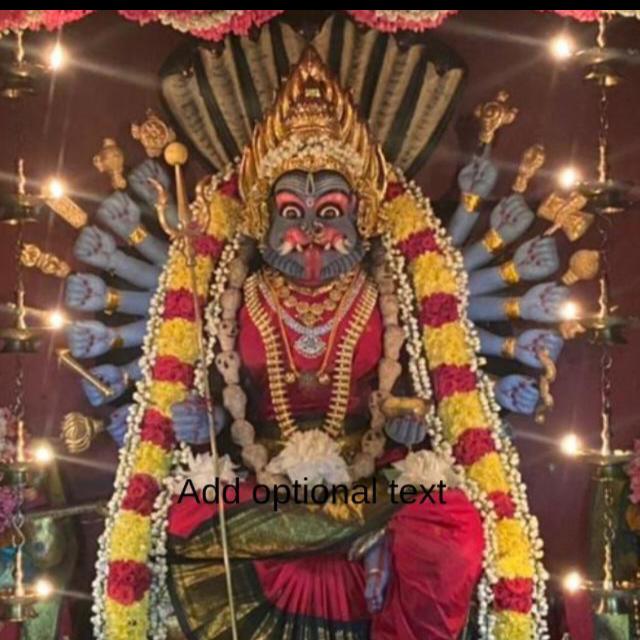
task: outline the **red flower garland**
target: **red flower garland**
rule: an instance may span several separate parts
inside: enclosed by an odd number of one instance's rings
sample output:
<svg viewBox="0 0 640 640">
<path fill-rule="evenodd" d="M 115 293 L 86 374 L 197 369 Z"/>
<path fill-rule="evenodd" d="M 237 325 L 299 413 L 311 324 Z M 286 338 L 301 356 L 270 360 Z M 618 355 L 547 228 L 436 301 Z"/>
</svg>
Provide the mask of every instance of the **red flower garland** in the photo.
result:
<svg viewBox="0 0 640 640">
<path fill-rule="evenodd" d="M 146 474 L 139 473 L 132 476 L 122 503 L 122 508 L 136 512 L 140 515 L 147 516 L 152 513 L 155 500 L 159 492 L 159 488 L 157 483 L 153 477 Z"/>
<path fill-rule="evenodd" d="M 151 573 L 149 569 L 146 565 L 127 560 L 111 562 L 109 566 L 109 573 L 107 583 L 107 590 L 108 596 L 117 602 L 124 605 L 129 605 L 140 600 L 150 588 L 151 580 Z"/>
<path fill-rule="evenodd" d="M 533 584 L 531 580 L 526 578 L 519 578 L 507 579 L 503 578 L 498 581 L 494 587 L 494 600 L 496 610 L 504 610 L 515 611 L 521 613 L 528 613 L 532 607 L 533 597 Z"/>
<path fill-rule="evenodd" d="M 454 456 L 457 462 L 465 466 L 470 466 L 487 454 L 495 451 L 495 444 L 491 433 L 485 428 L 476 428 L 474 429 L 469 429 L 461 435 L 453 450 Z"/>
<path fill-rule="evenodd" d="M 510 495 L 503 492 L 493 492 L 488 496 L 494 506 L 496 514 L 498 518 L 510 518 L 514 517 L 515 511 L 515 505 Z"/>
<path fill-rule="evenodd" d="M 153 371 L 153 376 L 155 380 L 166 382 L 177 382 L 181 383 L 186 387 L 191 387 L 194 377 L 194 368 L 173 356 L 159 356 L 154 364 Z"/>
<path fill-rule="evenodd" d="M 399 243 L 399 248 L 409 262 L 421 255 L 428 252 L 439 252 L 439 248 L 433 230 L 425 230 L 420 232 L 412 234 L 403 241 Z"/>
<path fill-rule="evenodd" d="M 175 442 L 175 438 L 173 430 L 172 421 L 164 416 L 160 412 L 150 409 L 145 412 L 142 423 L 140 436 L 142 440 L 151 442 L 167 450 L 171 450 Z"/>
<path fill-rule="evenodd" d="M 423 299 L 421 306 L 419 319 L 421 324 L 435 328 L 438 328 L 445 324 L 459 320 L 458 301 L 455 295 L 441 293 L 437 293 Z"/>
<path fill-rule="evenodd" d="M 469 366 L 442 365 L 433 370 L 433 377 L 434 389 L 436 397 L 439 400 L 457 393 L 461 393 L 473 391 L 476 387 L 477 382 L 475 374 Z"/>
</svg>

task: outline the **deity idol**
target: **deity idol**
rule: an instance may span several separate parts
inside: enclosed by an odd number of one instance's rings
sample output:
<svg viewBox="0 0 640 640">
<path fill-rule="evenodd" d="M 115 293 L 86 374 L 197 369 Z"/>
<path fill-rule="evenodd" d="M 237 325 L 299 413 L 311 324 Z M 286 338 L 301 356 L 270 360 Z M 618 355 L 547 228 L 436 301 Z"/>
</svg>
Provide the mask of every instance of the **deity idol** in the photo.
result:
<svg viewBox="0 0 640 640">
<path fill-rule="evenodd" d="M 545 280 L 559 268 L 555 238 L 537 236 L 519 245 L 509 261 L 488 265 L 524 234 L 535 218 L 521 194 L 540 161 L 541 148 L 529 149 L 511 194 L 494 206 L 485 236 L 464 246 L 498 175 L 489 153 L 496 128 L 513 118 L 502 95 L 482 110 L 483 147 L 458 176 L 461 198 L 446 232 L 421 192 L 385 154 L 351 98 L 314 48 L 307 46 L 247 142 L 240 159 L 200 184 L 187 221 L 180 179 L 176 206 L 168 195 L 170 180 L 156 159 L 143 162 L 99 208 L 98 220 L 136 249 L 144 261 L 120 250 L 113 235 L 95 226 L 83 227 L 74 249 L 77 258 L 128 281 L 136 290 L 117 289 L 95 274 L 72 274 L 66 284 L 68 308 L 149 318 L 116 325 L 95 320 L 74 322 L 67 333 L 72 355 L 89 359 L 142 344 L 142 358 L 127 364 L 108 362 L 90 370 L 113 391 L 109 401 L 125 398 L 130 381 L 137 381 L 132 401 L 116 408 L 106 429 L 123 449 L 97 567 L 94 626 L 98 638 L 182 637 L 203 639 L 322 638 L 386 639 L 458 638 L 471 621 L 485 637 L 523 640 L 545 633 L 544 578 L 536 520 L 530 516 L 513 446 L 499 409 L 531 415 L 549 395 L 543 383 L 564 341 L 551 329 L 534 327 L 505 337 L 471 324 L 496 321 L 557 322 L 569 289 L 546 281 L 506 298 L 494 294 L 518 283 Z M 253 489 L 258 486 L 349 486 L 345 500 L 316 504 L 264 501 Z M 554 195 L 538 211 L 575 240 L 586 230 L 589 215 L 569 206 Z M 476 352 L 545 372 L 540 381 L 517 372 L 491 381 Z M 141 204 L 157 205 L 164 228 L 175 237 L 170 246 L 147 231 L 142 223 Z M 199 499 L 206 484 L 239 486 L 238 500 L 222 508 Z M 171 165 L 184 162 L 184 148 L 170 144 L 164 154 Z M 96 387 L 85 381 L 86 395 L 95 407 L 107 401 Z M 82 432 L 77 416 L 67 424 L 66 436 Z M 404 487 L 405 500 L 392 499 L 391 487 Z M 372 490 L 375 478 L 376 501 L 353 498 Z M 197 492 L 179 500 L 187 481 Z M 153 115 L 147 128 L 163 130 Z M 196 121 L 193 131 L 209 130 Z"/>
</svg>

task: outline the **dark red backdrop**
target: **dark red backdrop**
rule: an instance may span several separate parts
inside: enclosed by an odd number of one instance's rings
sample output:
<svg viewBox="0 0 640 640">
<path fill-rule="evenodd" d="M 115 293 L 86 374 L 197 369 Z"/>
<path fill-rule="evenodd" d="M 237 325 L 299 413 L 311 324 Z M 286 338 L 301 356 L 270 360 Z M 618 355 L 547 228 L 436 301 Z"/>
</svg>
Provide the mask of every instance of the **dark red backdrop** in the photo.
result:
<svg viewBox="0 0 640 640">
<path fill-rule="evenodd" d="M 164 59 L 186 36 L 157 25 L 142 28 L 121 19 L 109 11 L 102 11 L 64 30 L 63 38 L 73 63 L 53 84 L 49 93 L 13 104 L 0 102 L 2 141 L 0 168 L 3 179 L 10 179 L 16 156 L 24 156 L 29 177 L 40 179 L 58 173 L 78 192 L 103 196 L 107 181 L 94 170 L 91 160 L 106 135 L 117 139 L 132 162 L 143 159 L 140 147 L 129 135 L 130 122 L 141 120 L 147 107 L 162 111 L 156 78 Z M 437 198 L 449 190 L 467 140 L 458 136 L 475 105 L 505 87 L 520 110 L 519 120 L 501 135 L 495 155 L 516 162 L 524 148 L 536 141 L 546 145 L 549 171 L 571 161 L 588 174 L 596 166 L 597 114 L 595 89 L 582 81 L 578 70 L 561 70 L 549 58 L 545 47 L 552 35 L 564 29 L 591 45 L 596 27 L 526 11 L 466 11 L 447 21 L 437 34 L 460 54 L 470 67 L 467 87 L 456 116 L 420 181 L 429 196 Z M 553 447 L 559 436 L 571 429 L 596 445 L 599 426 L 598 352 L 594 347 L 576 341 L 566 346 L 554 392 L 558 406 L 542 427 L 523 420 L 514 421 L 533 512 L 540 518 L 550 572 L 556 574 L 586 560 L 585 526 L 588 506 L 588 476 L 584 470 L 559 458 Z M 69 410 L 89 410 L 75 377 L 57 367 L 47 351 L 26 359 L 27 415 L 31 431 L 57 438 L 61 417 Z M 619 179 L 638 179 L 640 165 L 634 136 L 640 129 L 640 68 L 628 70 L 626 83 L 612 92 L 611 116 L 612 174 Z M 611 235 L 611 269 L 614 299 L 625 314 L 640 315 L 640 252 L 637 248 L 640 225 L 640 211 L 636 208 L 615 219 Z M 613 388 L 615 447 L 629 446 L 636 431 L 635 401 L 640 384 L 634 372 L 640 339 L 632 333 L 628 346 L 614 351 Z M 86 454 L 63 465 L 71 502 L 108 496 L 116 460 L 115 449 L 105 437 Z M 28 227 L 27 238 L 72 261 L 71 249 L 76 233 L 58 219 Z M 81 562 L 76 578 L 76 589 L 88 592 L 100 522 L 86 523 L 80 540 Z M 34 273 L 27 276 L 28 304 L 43 308 L 55 306 L 62 296 L 59 282 Z M 0 231 L 0 300 L 9 299 L 14 282 L 13 249 L 15 229 L 2 227 Z M 613 23 L 610 38 L 616 46 L 631 46 L 640 41 L 640 23 L 632 19 Z M 15 364 L 9 355 L 0 361 L 0 405 L 11 403 L 14 394 Z M 27 36 L 27 43 L 45 45 L 53 35 Z M 595 245 L 598 240 L 593 232 L 583 243 Z M 589 285 L 581 290 L 584 296 L 595 293 Z"/>
</svg>

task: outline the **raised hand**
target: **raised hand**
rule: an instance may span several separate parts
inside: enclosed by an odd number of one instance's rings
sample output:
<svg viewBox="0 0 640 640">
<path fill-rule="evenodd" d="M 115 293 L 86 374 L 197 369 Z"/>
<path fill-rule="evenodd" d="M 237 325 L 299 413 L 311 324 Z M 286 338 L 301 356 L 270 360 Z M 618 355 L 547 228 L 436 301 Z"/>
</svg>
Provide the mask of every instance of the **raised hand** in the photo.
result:
<svg viewBox="0 0 640 640">
<path fill-rule="evenodd" d="M 103 279 L 93 274 L 87 273 L 71 274 L 66 280 L 65 289 L 65 303 L 68 308 L 80 311 L 92 312 L 101 311 L 105 308 L 107 292 L 107 286 Z"/>
<path fill-rule="evenodd" d="M 94 267 L 108 271 L 114 270 L 118 252 L 115 239 L 109 234 L 94 226 L 89 226 L 82 229 L 75 243 L 73 252 L 76 258 Z"/>
<path fill-rule="evenodd" d="M 112 401 L 121 396 L 126 390 L 128 381 L 126 376 L 124 370 L 117 366 L 109 364 L 105 364 L 90 369 L 90 372 L 94 375 L 101 381 L 111 388 L 113 395 L 107 398 L 95 387 L 86 380 L 82 380 L 82 387 L 91 405 L 96 407 Z"/>
<path fill-rule="evenodd" d="M 163 187 L 169 198 L 165 212 L 166 217 L 173 226 L 177 226 L 178 218 L 175 203 L 171 197 L 171 180 L 165 168 L 158 162 L 152 159 L 147 159 L 133 170 L 128 176 L 128 182 L 135 194 L 151 207 L 155 207 L 158 199 L 158 190 L 150 181 L 154 181 Z"/>
<path fill-rule="evenodd" d="M 558 268 L 559 262 L 554 238 L 544 238 L 536 237 L 522 244 L 517 250 L 512 260 L 498 266 L 485 268 L 471 273 L 469 280 L 470 295 L 480 295 L 497 291 L 507 287 L 521 279 L 526 281 L 539 280 L 549 276 Z M 515 280 L 511 279 L 512 274 L 516 276 Z"/>
<path fill-rule="evenodd" d="M 488 144 L 481 155 L 475 155 L 471 161 L 463 167 L 458 176 L 458 184 L 459 188 L 462 193 L 471 193 L 479 196 L 484 199 L 491 193 L 494 187 L 498 176 L 498 172 L 496 167 L 490 158 L 490 147 Z"/>
<path fill-rule="evenodd" d="M 520 301 L 520 311 L 522 319 L 539 322 L 558 322 L 561 318 L 561 310 L 562 306 L 567 300 L 570 293 L 568 288 L 564 286 L 560 286 L 552 282 L 536 285 L 524 294 Z"/>
<path fill-rule="evenodd" d="M 536 408 L 540 396 L 536 381 L 530 377 L 516 374 L 505 377 L 499 380 L 495 386 L 494 390 L 496 399 L 501 406 L 509 411 L 526 415 L 532 415 Z"/>
<path fill-rule="evenodd" d="M 427 433 L 426 422 L 422 419 L 411 415 L 394 417 L 390 419 L 385 426 L 385 430 L 389 438 L 400 444 L 410 447 L 423 441 Z"/>
<path fill-rule="evenodd" d="M 98 321 L 77 321 L 72 323 L 67 330 L 67 338 L 72 355 L 77 358 L 89 358 L 96 357 L 105 353 L 110 350 L 117 338 L 117 334 L 115 330 Z"/>
<path fill-rule="evenodd" d="M 138 205 L 124 192 L 116 191 L 104 200 L 98 209 L 97 218 L 124 240 L 133 245 L 141 254 L 160 266 L 164 265 L 167 258 L 167 244 L 147 233 L 140 223 L 141 217 L 141 211 Z M 142 231 L 142 236 L 136 238 L 135 232 Z"/>
<path fill-rule="evenodd" d="M 129 186 L 138 197 L 151 207 L 155 206 L 158 194 L 157 189 L 153 187 L 149 180 L 154 180 L 161 184 L 168 193 L 171 188 L 171 180 L 169 174 L 159 162 L 153 159 L 147 159 L 134 168 L 127 176 Z"/>
<path fill-rule="evenodd" d="M 112 235 L 94 226 L 82 228 L 74 246 L 74 254 L 77 259 L 97 268 L 112 272 L 134 285 L 142 288 L 155 290 L 160 272 L 158 268 L 131 257 L 118 250 L 115 240 Z"/>
<path fill-rule="evenodd" d="M 130 235 L 140 224 L 141 216 L 141 212 L 139 206 L 124 192 L 120 191 L 116 191 L 102 201 L 97 211 L 97 216 L 98 220 L 112 231 L 122 238 L 126 240 Z"/>
<path fill-rule="evenodd" d="M 205 403 L 201 398 L 193 397 L 183 402 L 174 404 L 171 410 L 175 433 L 178 440 L 184 442 L 197 445 L 209 442 L 209 426 Z M 216 434 L 220 432 L 224 426 L 226 418 L 224 411 L 221 407 L 214 407 L 213 413 L 214 423 Z"/>
<path fill-rule="evenodd" d="M 502 248 L 516 240 L 525 232 L 535 219 L 535 215 L 527 205 L 521 194 L 513 194 L 502 199 L 494 208 L 490 215 L 490 233 L 496 234 L 500 244 L 495 245 L 496 238 L 490 238 L 493 242 L 487 246 L 488 236 L 476 242 L 463 251 L 464 266 L 466 270 L 470 272 L 491 262 Z"/>
<path fill-rule="evenodd" d="M 495 206 L 490 215 L 490 222 L 491 228 L 498 232 L 505 244 L 511 243 L 518 238 L 525 232 L 535 219 L 535 213 L 529 208 L 521 194 L 513 194 L 504 198 Z"/>
<path fill-rule="evenodd" d="M 535 368 L 542 368 L 543 366 L 539 359 L 538 354 L 540 350 L 544 349 L 548 354 L 552 361 L 556 361 L 562 349 L 564 342 L 560 335 L 554 331 L 537 329 L 532 329 L 524 332 L 517 337 L 515 355 L 516 359 L 526 365 Z"/>
<path fill-rule="evenodd" d="M 458 184 L 462 197 L 461 201 L 453 215 L 448 227 L 448 231 L 454 246 L 460 246 L 467 238 L 478 218 L 474 208 L 469 205 L 466 198 L 470 195 L 484 198 L 491 193 L 497 178 L 497 169 L 489 158 L 490 148 L 488 144 L 483 154 L 474 156 L 471 162 L 466 165 L 460 172 L 458 176 Z"/>
<path fill-rule="evenodd" d="M 132 405 L 130 404 L 126 404 L 114 410 L 111 414 L 109 423 L 106 428 L 107 431 L 119 447 L 123 446 L 125 436 L 127 429 L 127 418 L 129 410 Z"/>
<path fill-rule="evenodd" d="M 551 275 L 558 269 L 559 261 L 555 240 L 553 237 L 540 237 L 538 236 L 524 243 L 516 250 L 513 261 L 519 275 L 523 280 L 532 281 L 543 279 Z"/>
</svg>

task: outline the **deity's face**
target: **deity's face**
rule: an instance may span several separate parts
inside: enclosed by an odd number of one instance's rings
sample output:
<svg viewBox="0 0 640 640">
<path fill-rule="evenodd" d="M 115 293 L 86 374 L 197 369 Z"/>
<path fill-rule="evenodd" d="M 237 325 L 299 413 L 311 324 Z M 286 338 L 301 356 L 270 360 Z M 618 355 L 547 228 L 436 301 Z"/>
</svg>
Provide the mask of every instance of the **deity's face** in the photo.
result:
<svg viewBox="0 0 640 640">
<path fill-rule="evenodd" d="M 263 253 L 266 262 L 286 276 L 309 286 L 316 286 L 330 281 L 351 270 L 364 256 L 364 246 L 357 227 L 357 196 L 347 180 L 338 172 L 322 171 L 312 173 L 293 171 L 281 176 L 274 185 L 269 202 L 270 224 Z"/>
</svg>

